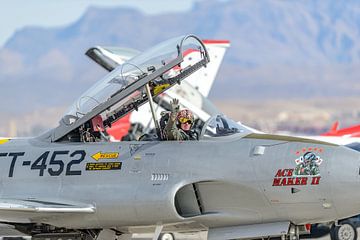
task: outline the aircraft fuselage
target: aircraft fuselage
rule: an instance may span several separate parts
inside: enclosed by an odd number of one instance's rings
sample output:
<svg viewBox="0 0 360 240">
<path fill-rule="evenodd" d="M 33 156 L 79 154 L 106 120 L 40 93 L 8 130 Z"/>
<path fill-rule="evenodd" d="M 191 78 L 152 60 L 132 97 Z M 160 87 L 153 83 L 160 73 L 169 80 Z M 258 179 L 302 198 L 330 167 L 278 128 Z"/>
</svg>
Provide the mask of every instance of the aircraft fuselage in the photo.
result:
<svg viewBox="0 0 360 240">
<path fill-rule="evenodd" d="M 359 174 L 360 158 L 358 152 L 343 147 L 313 142 L 297 142 L 290 139 L 263 139 L 251 136 L 240 138 L 234 135 L 223 139 L 179 142 L 168 141 L 101 143 L 45 143 L 32 139 L 14 139 L 0 145 L 1 199 L 13 199 L 44 204 L 66 204 L 70 202 L 88 204 L 95 207 L 95 213 L 37 213 L 12 210 L 0 210 L 0 220 L 7 222 L 39 222 L 57 226 L 73 228 L 107 228 L 119 226 L 140 226 L 153 225 L 159 222 L 166 224 L 194 221 L 209 227 L 287 221 L 299 224 L 322 222 L 348 217 L 360 211 Z M 317 168 L 300 168 L 296 161 L 308 152 L 314 153 L 321 161 Z"/>
</svg>

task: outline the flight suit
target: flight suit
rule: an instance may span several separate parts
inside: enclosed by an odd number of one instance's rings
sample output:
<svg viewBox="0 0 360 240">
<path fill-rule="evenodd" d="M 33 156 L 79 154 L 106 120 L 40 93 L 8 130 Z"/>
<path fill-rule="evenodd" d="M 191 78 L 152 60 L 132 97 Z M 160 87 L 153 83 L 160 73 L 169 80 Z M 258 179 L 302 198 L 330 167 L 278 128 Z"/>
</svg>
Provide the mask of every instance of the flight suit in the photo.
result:
<svg viewBox="0 0 360 240">
<path fill-rule="evenodd" d="M 165 132 L 165 136 L 167 140 L 179 140 L 177 141 L 184 140 L 189 140 L 189 136 L 183 130 L 178 128 L 177 125 L 177 123 L 176 116 L 177 118 L 178 108 L 176 112 L 176 110 L 171 112 L 169 119 L 166 125 L 164 130 Z"/>
<path fill-rule="evenodd" d="M 198 139 L 196 131 L 190 130 L 186 132 L 177 126 L 177 115 L 179 111 L 179 106 L 176 104 L 172 104 L 172 110 L 169 118 L 164 130 L 165 139 L 168 140 L 175 140 L 179 141 L 186 140 L 196 140 Z"/>
</svg>

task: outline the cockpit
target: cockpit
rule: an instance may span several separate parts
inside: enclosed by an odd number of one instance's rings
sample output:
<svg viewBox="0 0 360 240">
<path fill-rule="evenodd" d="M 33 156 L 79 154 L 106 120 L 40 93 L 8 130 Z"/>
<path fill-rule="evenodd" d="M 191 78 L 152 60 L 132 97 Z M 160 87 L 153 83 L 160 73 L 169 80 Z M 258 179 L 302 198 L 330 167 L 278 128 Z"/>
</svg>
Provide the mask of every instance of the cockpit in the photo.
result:
<svg viewBox="0 0 360 240">
<path fill-rule="evenodd" d="M 171 39 L 160 44 L 134 57 L 118 66 L 78 98 L 63 116 L 58 127 L 43 136 L 53 142 L 73 141 L 78 142 L 93 142 L 105 137 L 104 130 L 112 126 L 112 124 L 134 110 L 138 110 L 140 106 L 148 102 L 153 106 L 153 101 L 165 91 L 176 84 L 180 84 L 184 79 L 201 68 L 205 67 L 210 60 L 206 49 L 204 45 L 200 39 L 193 35 L 189 35 Z M 155 129 L 159 129 L 158 122 Z M 154 117 L 154 123 L 158 120 Z"/>
<path fill-rule="evenodd" d="M 106 130 L 112 127 L 114 123 L 126 116 L 132 111 L 149 102 L 156 130 L 151 134 L 156 135 L 156 140 L 162 140 L 161 128 L 154 109 L 154 101 L 161 101 L 167 97 L 171 99 L 171 94 L 164 96 L 164 92 L 175 85 L 180 84 L 184 79 L 205 66 L 210 60 L 204 44 L 195 35 L 189 35 L 168 40 L 138 55 L 119 65 L 78 98 L 61 119 L 59 126 L 42 137 L 54 142 L 97 142 L 110 140 Z M 208 120 L 203 113 L 198 115 L 196 126 L 198 133 L 198 139 L 207 139 L 249 132 L 244 127 L 222 115 L 216 115 Z"/>
</svg>

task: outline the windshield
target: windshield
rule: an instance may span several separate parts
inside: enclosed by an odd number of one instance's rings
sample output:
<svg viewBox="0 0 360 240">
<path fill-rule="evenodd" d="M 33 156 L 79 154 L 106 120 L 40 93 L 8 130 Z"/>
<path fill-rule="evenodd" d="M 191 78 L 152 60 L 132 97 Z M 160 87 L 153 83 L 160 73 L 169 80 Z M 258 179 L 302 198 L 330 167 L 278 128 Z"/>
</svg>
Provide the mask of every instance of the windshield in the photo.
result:
<svg viewBox="0 0 360 240">
<path fill-rule="evenodd" d="M 193 54 L 195 60 L 191 62 L 187 61 L 177 65 L 164 72 L 159 76 L 155 78 L 149 83 L 152 95 L 155 96 L 159 94 L 175 83 L 174 81 L 181 81 L 174 78 L 179 75 L 186 72 L 185 70 L 202 60 L 204 56 L 204 51 L 203 46 L 195 37 L 186 37 L 182 36 L 164 42 L 149 50 L 133 58 L 116 68 L 87 91 L 71 106 L 62 119 L 65 125 L 70 125 L 77 121 L 87 114 L 95 108 L 106 102 L 110 99 L 138 81 L 146 77 L 175 60 L 186 55 Z M 141 86 L 135 91 L 129 92 L 126 97 L 111 106 L 111 108 L 107 107 L 107 113 L 103 113 L 104 120 L 109 117 L 118 118 L 133 109 L 135 109 L 147 99 L 145 87 Z M 114 117 L 114 110 L 117 109 L 116 113 L 122 112 Z M 173 81 L 166 81 L 170 79 L 176 79 Z M 119 107 L 122 107 L 120 112 Z"/>
<path fill-rule="evenodd" d="M 201 138 L 216 137 L 222 137 L 240 133 L 245 134 L 247 134 L 251 132 L 246 128 L 225 116 L 223 115 L 217 115 L 212 117 L 204 124 L 201 135 Z"/>
</svg>

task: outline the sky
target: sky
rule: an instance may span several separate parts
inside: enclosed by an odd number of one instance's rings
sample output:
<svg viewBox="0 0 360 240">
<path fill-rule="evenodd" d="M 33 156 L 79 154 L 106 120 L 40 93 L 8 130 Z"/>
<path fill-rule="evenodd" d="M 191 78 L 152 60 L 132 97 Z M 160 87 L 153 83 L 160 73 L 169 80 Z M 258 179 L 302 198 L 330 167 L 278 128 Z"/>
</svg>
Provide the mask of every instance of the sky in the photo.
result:
<svg viewBox="0 0 360 240">
<path fill-rule="evenodd" d="M 167 12 L 186 11 L 190 9 L 196 0 L 113 0 L 30 0 L 13 0 L 2 2 L 0 10 L 0 46 L 1 48 L 12 35 L 16 31 L 21 29 L 25 26 L 53 27 L 64 26 L 72 23 L 81 17 L 88 7 L 93 6 L 104 7 L 109 8 L 122 6 L 127 7 L 133 7 L 147 14 L 155 14 Z"/>
</svg>

